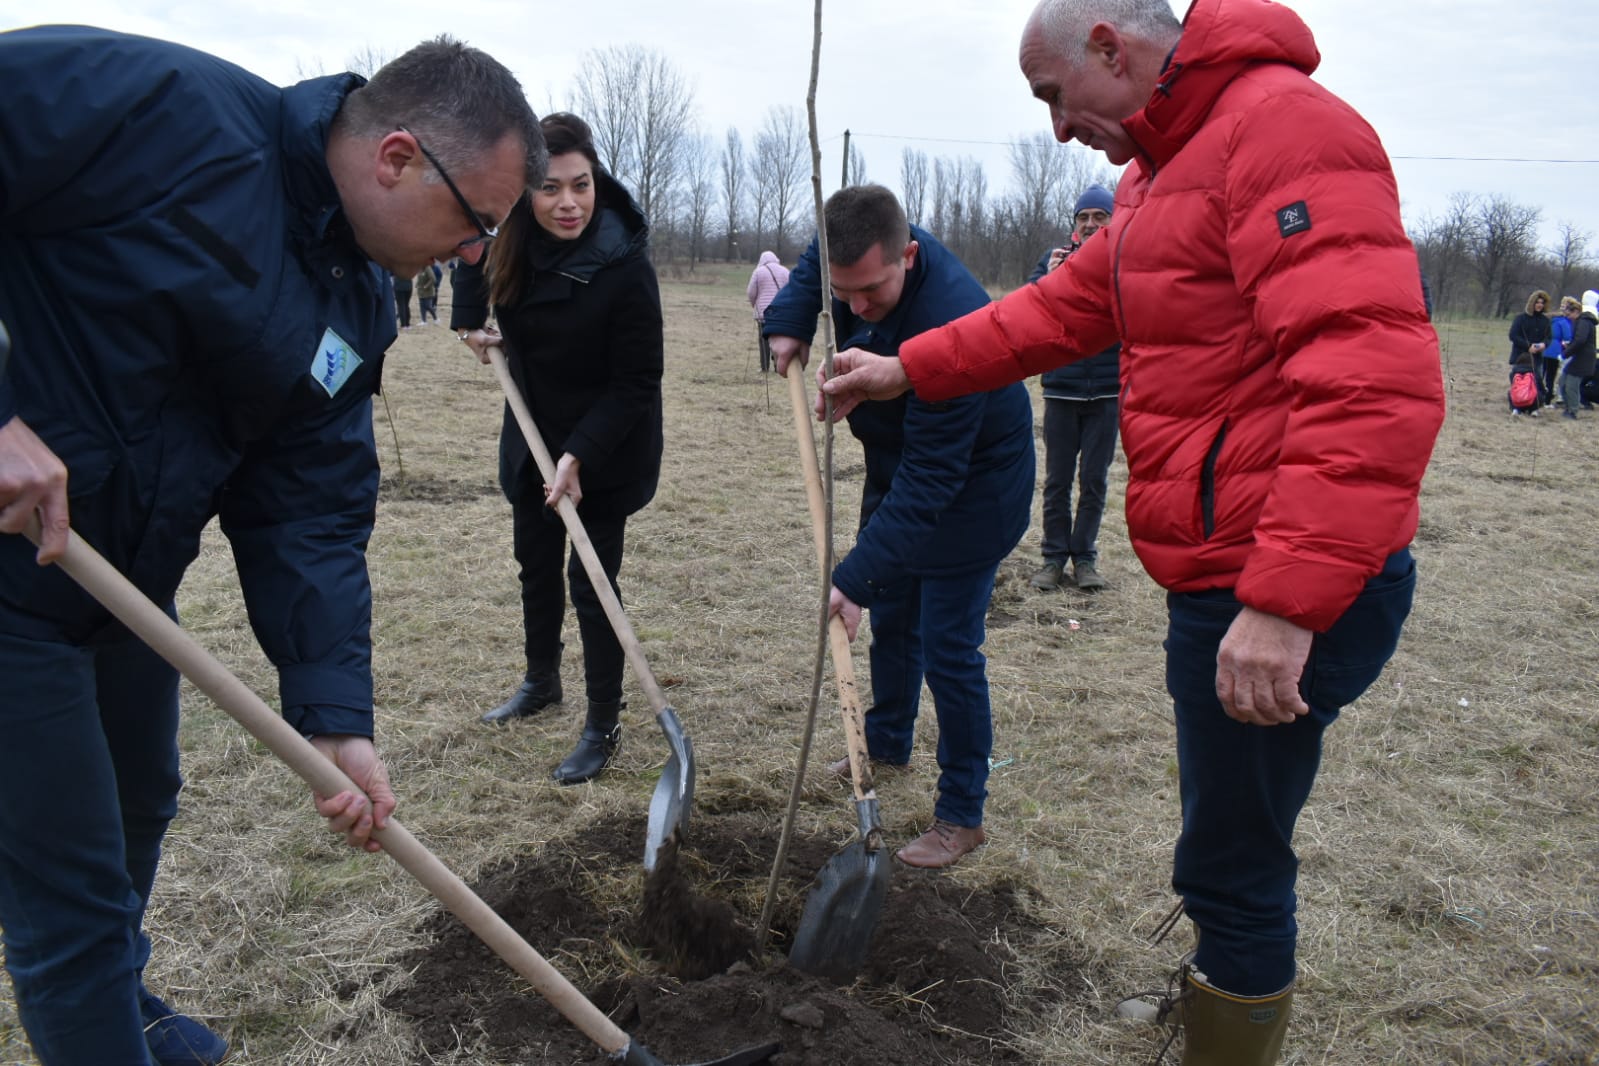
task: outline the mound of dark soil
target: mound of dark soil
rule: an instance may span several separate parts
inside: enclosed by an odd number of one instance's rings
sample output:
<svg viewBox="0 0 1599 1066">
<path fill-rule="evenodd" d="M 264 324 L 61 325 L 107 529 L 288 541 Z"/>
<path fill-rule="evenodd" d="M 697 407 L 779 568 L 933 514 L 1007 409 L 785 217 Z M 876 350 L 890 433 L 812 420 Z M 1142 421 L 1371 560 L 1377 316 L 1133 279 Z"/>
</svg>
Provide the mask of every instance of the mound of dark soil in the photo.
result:
<svg viewBox="0 0 1599 1066">
<path fill-rule="evenodd" d="M 1050 931 L 1025 914 L 1026 890 L 1012 884 L 974 890 L 942 876 L 898 866 L 866 966 L 855 983 L 845 988 L 791 969 L 782 961 L 762 965 L 749 958 L 759 903 L 750 914 L 735 902 L 762 899 L 778 832 L 761 814 L 698 814 L 682 855 L 666 855 L 649 887 L 649 909 L 639 859 L 645 831 L 642 818 L 601 821 L 532 855 L 488 871 L 473 888 L 627 1033 L 668 1063 L 703 1062 L 759 1042 L 782 1041 L 773 1066 L 832 1066 L 839 1063 L 915 1066 L 937 1063 L 1006 1063 L 1023 1061 L 1005 1045 L 1007 1012 L 1030 995 L 1016 984 L 1016 952 L 1050 937 Z M 431 944 L 406 961 L 414 980 L 385 1000 L 386 1007 L 414 1019 L 422 1046 L 421 1062 L 462 1047 L 491 1058 L 529 1064 L 600 1063 L 604 1055 L 451 915 L 441 912 L 426 923 Z M 797 836 L 791 843 L 770 946 L 783 952 L 796 924 L 811 877 L 834 854 L 838 842 Z M 605 903 L 602 885 L 615 894 L 617 872 L 639 869 L 639 889 L 620 903 Z M 1049 981 L 1056 990 L 1072 975 L 1055 972 Z M 670 915 L 685 916 L 673 929 Z"/>
</svg>

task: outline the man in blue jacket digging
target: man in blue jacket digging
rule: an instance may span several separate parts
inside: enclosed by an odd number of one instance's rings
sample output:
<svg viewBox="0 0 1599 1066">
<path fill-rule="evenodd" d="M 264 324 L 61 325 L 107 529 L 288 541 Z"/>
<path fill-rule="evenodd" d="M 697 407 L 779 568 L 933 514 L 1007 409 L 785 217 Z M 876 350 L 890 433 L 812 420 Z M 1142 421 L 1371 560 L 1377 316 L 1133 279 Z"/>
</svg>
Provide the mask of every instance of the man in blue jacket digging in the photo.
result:
<svg viewBox="0 0 1599 1066">
<path fill-rule="evenodd" d="M 370 409 L 384 352 L 396 336 L 390 275 L 413 276 L 435 258 L 478 257 L 493 228 L 544 169 L 543 139 L 516 79 L 486 54 L 444 38 L 418 46 L 364 81 L 346 73 L 279 89 L 217 58 L 168 43 L 83 27 L 41 27 L 0 35 L 9 96 L 0 121 L 0 314 L 11 333 L 12 357 L 0 370 L 0 533 L 19 534 L 38 515 L 45 535 L 38 553 L 22 536 L 0 536 L 0 918 L 19 1017 L 43 1066 L 212 1066 L 228 1054 L 224 1038 L 148 993 L 142 979 L 151 948 L 141 924 L 179 792 L 178 675 L 54 567 L 70 526 L 167 612 L 212 516 L 230 539 L 253 629 L 278 671 L 283 715 L 366 792 L 315 798 L 331 829 L 367 851 L 396 803 L 372 739 L 371 595 L 365 559 L 379 483 Z"/>
<path fill-rule="evenodd" d="M 911 394 L 889 402 L 862 404 L 849 414 L 850 430 L 863 444 L 866 472 L 857 542 L 833 572 L 833 605 L 854 637 L 863 607 L 870 611 L 873 704 L 866 714 L 867 745 L 874 762 L 903 766 L 910 759 L 923 679 L 933 696 L 939 726 L 938 759 L 941 771 L 932 827 L 896 854 L 909 866 L 945 868 L 987 840 L 982 820 L 993 735 L 984 645 L 985 618 L 999 562 L 1017 545 L 1028 524 L 1035 475 L 1030 401 L 1022 384 L 928 405 Z M 859 185 L 841 189 L 824 204 L 838 344 L 896 356 L 901 342 L 989 303 L 987 293 L 959 260 L 926 231 L 910 225 L 893 193 L 880 185 Z M 821 308 L 819 256 L 814 239 L 765 316 L 763 327 L 781 374 L 806 359 Z M 847 777 L 847 759 L 834 764 L 831 771 Z"/>
</svg>

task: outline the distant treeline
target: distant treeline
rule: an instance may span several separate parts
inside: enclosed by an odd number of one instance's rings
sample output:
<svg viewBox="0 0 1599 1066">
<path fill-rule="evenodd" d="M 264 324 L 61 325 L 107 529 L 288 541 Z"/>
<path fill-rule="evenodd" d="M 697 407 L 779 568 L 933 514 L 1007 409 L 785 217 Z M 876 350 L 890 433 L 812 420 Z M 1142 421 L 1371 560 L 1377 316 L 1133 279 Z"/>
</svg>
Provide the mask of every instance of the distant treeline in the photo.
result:
<svg viewBox="0 0 1599 1066">
<path fill-rule="evenodd" d="M 636 44 L 587 52 L 573 87 L 573 108 L 591 124 L 602 164 L 633 191 L 653 229 L 654 256 L 689 270 L 705 259 L 754 262 L 765 249 L 792 263 L 814 232 L 810 148 L 803 112 L 793 106 L 772 106 L 751 140 L 732 127 L 718 140 L 701 128 L 695 91 L 681 72 L 661 54 Z M 1063 242 L 1071 228 L 1071 209 L 1080 192 L 1093 182 L 1113 186 L 1118 174 L 1083 145 L 1058 145 L 1047 131 L 1017 137 L 1010 150 L 1008 192 L 992 194 L 983 164 L 971 157 L 944 158 L 905 148 L 897 176 L 868 176 L 856 145 L 829 164 L 847 185 L 874 179 L 897 190 L 911 220 L 932 232 L 991 288 L 1022 283 L 1044 251 Z M 1562 222 L 1556 247 L 1538 247 L 1542 210 L 1498 197 L 1457 192 L 1441 216 L 1425 216 L 1410 229 L 1437 313 L 1502 317 L 1521 311 L 1531 290 L 1544 289 L 1557 299 L 1599 285 L 1591 234 Z"/>
</svg>

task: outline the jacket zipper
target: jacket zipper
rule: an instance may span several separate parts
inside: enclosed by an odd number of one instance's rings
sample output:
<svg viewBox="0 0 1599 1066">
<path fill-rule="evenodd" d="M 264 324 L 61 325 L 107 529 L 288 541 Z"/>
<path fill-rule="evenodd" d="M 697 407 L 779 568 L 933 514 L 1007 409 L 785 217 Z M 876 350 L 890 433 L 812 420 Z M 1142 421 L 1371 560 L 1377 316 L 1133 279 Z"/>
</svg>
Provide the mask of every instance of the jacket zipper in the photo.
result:
<svg viewBox="0 0 1599 1066">
<path fill-rule="evenodd" d="M 1215 524 L 1215 496 L 1216 488 L 1215 467 L 1230 426 L 1230 419 L 1224 418 L 1221 427 L 1206 454 L 1200 474 L 1200 500 L 1202 511 L 1202 523 L 1204 539 L 1208 540 L 1214 532 Z"/>
</svg>

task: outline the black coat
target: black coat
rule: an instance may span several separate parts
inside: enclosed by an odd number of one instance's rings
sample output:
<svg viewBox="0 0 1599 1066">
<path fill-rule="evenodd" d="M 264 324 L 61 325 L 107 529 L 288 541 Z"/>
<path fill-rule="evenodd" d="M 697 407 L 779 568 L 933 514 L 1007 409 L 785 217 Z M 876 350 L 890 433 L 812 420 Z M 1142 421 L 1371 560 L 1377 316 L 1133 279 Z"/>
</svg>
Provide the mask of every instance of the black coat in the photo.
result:
<svg viewBox="0 0 1599 1066">
<path fill-rule="evenodd" d="M 1551 328 L 1549 320 L 1544 313 L 1528 311 L 1517 315 L 1513 321 L 1508 333 L 1512 346 L 1509 362 L 1514 364 L 1520 355 L 1529 351 L 1531 346 L 1536 343 L 1548 344 L 1551 338 Z"/>
<path fill-rule="evenodd" d="M 648 226 L 623 187 L 602 172 L 595 175 L 600 205 L 581 239 L 568 242 L 550 238 L 529 218 L 531 277 L 516 305 L 494 307 L 510 367 L 554 461 L 568 451 L 580 461 L 581 514 L 598 518 L 626 517 L 646 505 L 656 492 L 663 446 L 662 415 L 663 326 L 657 277 L 646 255 Z M 500 443 L 500 482 L 512 504 L 542 499 L 542 478 L 507 405 Z M 451 328 L 479 328 L 487 318 L 487 285 L 481 267 L 463 264 L 457 272 Z"/>
<path fill-rule="evenodd" d="M 1599 324 L 1593 313 L 1585 311 L 1573 321 L 1573 338 L 1565 347 L 1565 355 L 1570 359 L 1565 372 L 1571 377 L 1580 378 L 1594 376 L 1596 371 L 1596 328 Z"/>
</svg>

